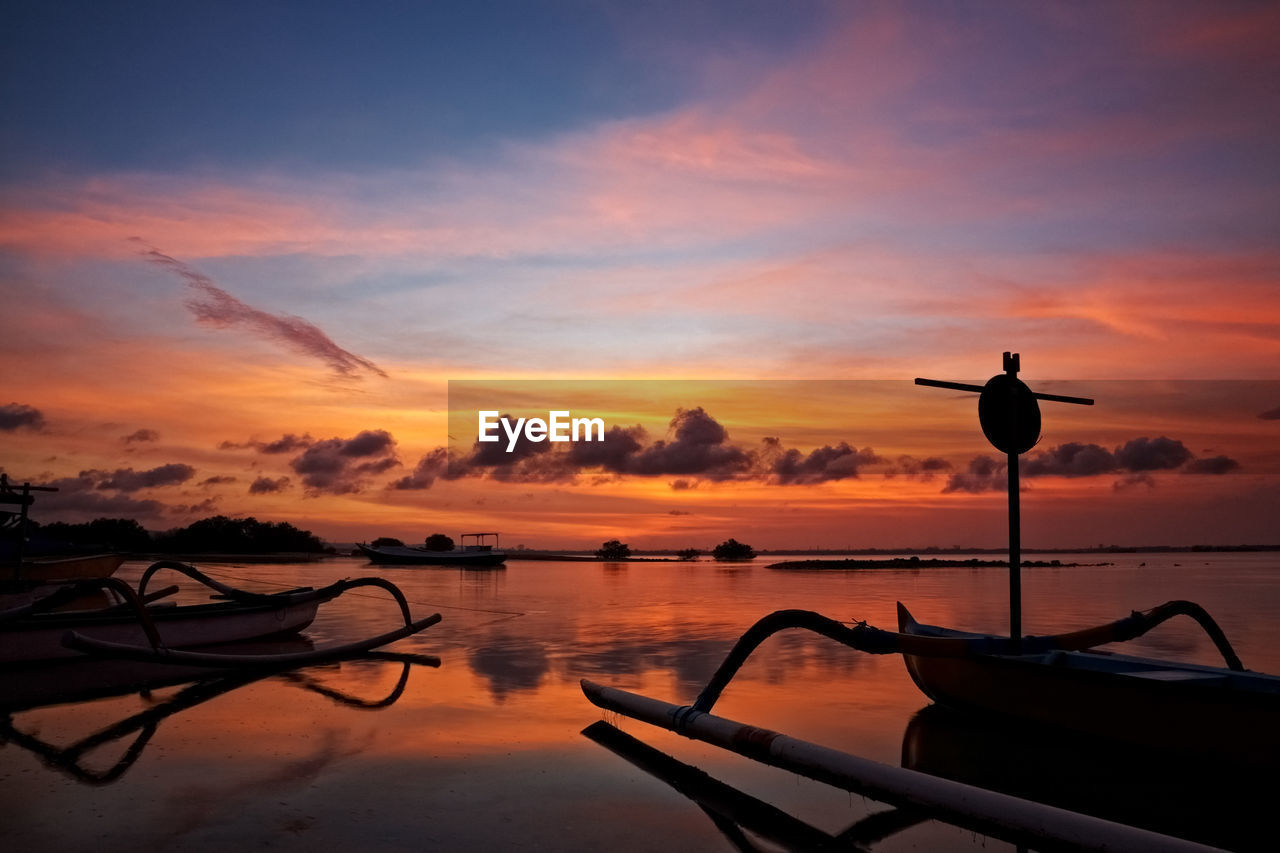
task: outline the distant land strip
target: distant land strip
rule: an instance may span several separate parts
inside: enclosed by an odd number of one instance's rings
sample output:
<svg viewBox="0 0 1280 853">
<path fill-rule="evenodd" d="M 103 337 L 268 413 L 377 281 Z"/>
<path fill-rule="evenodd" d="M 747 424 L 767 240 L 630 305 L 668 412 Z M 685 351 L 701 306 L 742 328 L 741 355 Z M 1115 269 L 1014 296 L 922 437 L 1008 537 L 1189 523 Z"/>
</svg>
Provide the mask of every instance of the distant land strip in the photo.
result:
<svg viewBox="0 0 1280 853">
<path fill-rule="evenodd" d="M 1280 544 L 1203 545 L 1106 545 L 1087 547 L 1022 547 L 1022 554 L 1095 554 L 1102 555 L 1127 554 L 1235 553 L 1268 552 L 1280 551 Z M 1007 554 L 1007 546 L 991 547 L 942 546 L 887 548 L 883 547 L 795 548 L 755 548 L 757 557 L 775 555 L 797 556 L 820 555 L 897 556 L 905 554 L 941 555 L 954 554 Z M 508 555 L 522 551 L 535 553 L 577 556 L 594 554 L 595 549 L 548 549 L 536 548 L 522 549 L 518 547 L 505 550 Z M 631 554 L 640 556 L 676 554 L 676 549 L 632 547 Z"/>
<path fill-rule="evenodd" d="M 965 567 L 1008 567 L 1008 560 L 952 559 L 921 559 L 915 556 L 908 558 L 898 558 L 874 560 L 856 559 L 834 560 L 806 560 L 786 561 L 770 564 L 766 568 L 789 570 L 844 570 Z M 1048 561 L 1023 561 L 1020 566 L 1029 568 L 1046 567 L 1112 566 L 1110 562 L 1096 563 L 1064 563 L 1055 559 Z"/>
</svg>

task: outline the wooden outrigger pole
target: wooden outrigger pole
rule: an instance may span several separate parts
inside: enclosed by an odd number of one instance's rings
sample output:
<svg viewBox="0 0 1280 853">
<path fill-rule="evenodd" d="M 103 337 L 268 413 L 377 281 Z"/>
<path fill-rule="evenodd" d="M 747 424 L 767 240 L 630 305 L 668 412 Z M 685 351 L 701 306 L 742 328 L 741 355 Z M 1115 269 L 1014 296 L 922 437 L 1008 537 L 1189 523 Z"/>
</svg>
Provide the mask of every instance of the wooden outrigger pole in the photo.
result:
<svg viewBox="0 0 1280 853">
<path fill-rule="evenodd" d="M 1041 420 L 1037 400 L 1043 400 L 1081 405 L 1094 405 L 1094 399 L 1034 392 L 1017 377 L 1020 367 L 1019 353 L 1003 352 L 1003 373 L 995 375 L 983 386 L 919 378 L 915 378 L 915 384 L 979 393 L 979 418 L 984 434 L 995 447 L 1007 454 L 1010 610 L 1010 638 L 1016 646 L 1021 639 L 1020 513 L 1019 455 L 1034 447 L 1040 437 Z"/>
<path fill-rule="evenodd" d="M 903 808 L 924 810 L 932 817 L 1016 844 L 1051 850 L 1125 851 L 1130 850 L 1204 851 L 1215 848 L 1031 801 L 899 767 L 894 767 L 768 730 L 584 680 L 580 684 L 589 701 L 598 706 L 734 752 L 740 755 Z"/>
</svg>

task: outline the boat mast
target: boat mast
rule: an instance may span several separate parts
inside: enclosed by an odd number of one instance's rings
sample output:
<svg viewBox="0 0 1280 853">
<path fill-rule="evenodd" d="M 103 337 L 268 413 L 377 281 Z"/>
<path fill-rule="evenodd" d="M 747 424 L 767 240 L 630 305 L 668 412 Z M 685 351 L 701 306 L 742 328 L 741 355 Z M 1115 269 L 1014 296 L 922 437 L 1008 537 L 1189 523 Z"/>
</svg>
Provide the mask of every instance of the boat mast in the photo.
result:
<svg viewBox="0 0 1280 853">
<path fill-rule="evenodd" d="M 28 536 L 28 509 L 34 499 L 30 492 L 35 491 L 57 492 L 57 487 L 34 486 L 27 482 L 23 482 L 20 493 L 13 489 L 6 474 L 0 473 L 0 504 L 7 503 L 19 505 L 20 509 L 17 521 L 17 542 L 13 576 L 12 580 L 20 580 L 22 576 L 22 568 Z"/>
<path fill-rule="evenodd" d="M 1020 367 L 1019 353 L 1003 352 L 1003 373 L 993 377 L 984 386 L 917 378 L 914 384 L 979 393 L 979 418 L 984 434 L 992 445 L 1007 454 L 1010 615 L 1010 637 L 1016 648 L 1021 637 L 1020 530 L 1020 500 L 1019 455 L 1034 447 L 1040 437 L 1041 422 L 1037 399 L 1081 405 L 1093 405 L 1094 399 L 1032 392 L 1027 385 L 1017 378 Z"/>
</svg>

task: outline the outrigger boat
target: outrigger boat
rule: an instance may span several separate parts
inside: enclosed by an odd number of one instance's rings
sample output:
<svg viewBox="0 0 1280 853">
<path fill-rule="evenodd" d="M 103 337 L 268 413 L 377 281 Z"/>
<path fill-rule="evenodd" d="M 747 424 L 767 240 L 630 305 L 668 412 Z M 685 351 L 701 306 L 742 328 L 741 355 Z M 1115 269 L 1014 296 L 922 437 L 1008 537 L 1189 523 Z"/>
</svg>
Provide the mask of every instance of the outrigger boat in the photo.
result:
<svg viewBox="0 0 1280 853">
<path fill-rule="evenodd" d="M 1004 636 L 971 633 L 919 624 L 899 602 L 899 631 L 885 631 L 860 622 L 848 625 L 811 611 L 779 610 L 756 623 L 740 639 L 692 705 L 679 706 L 582 680 L 583 691 L 592 704 L 895 804 L 929 808 L 950 821 L 1020 843 L 1036 838 L 1103 849 L 1178 849 L 1179 839 L 1128 837 L 1114 824 L 1075 821 L 1079 815 L 1008 797 L 993 800 L 981 789 L 861 759 L 711 714 L 715 701 L 751 653 L 774 632 L 796 628 L 812 631 L 864 652 L 903 655 L 910 676 L 926 695 L 938 703 L 989 718 L 1014 717 L 1163 751 L 1273 768 L 1280 759 L 1280 677 L 1247 671 L 1217 624 L 1199 605 L 1179 600 L 1097 627 L 1051 636 L 1021 635 L 1018 456 L 1034 446 L 1040 435 L 1039 400 L 1091 405 L 1093 400 L 1032 392 L 1018 377 L 1019 355 L 1004 353 L 1004 371 L 982 386 L 917 379 L 916 384 L 979 392 L 979 416 L 986 438 L 1008 455 L 1010 539 L 1010 635 Z M 1176 615 L 1193 618 L 1208 634 L 1224 658 L 1225 667 L 1210 667 L 1112 653 L 1095 647 L 1135 639 Z"/>
<path fill-rule="evenodd" d="M 382 578 L 345 579 L 320 589 L 302 588 L 267 594 L 243 591 L 219 582 L 187 564 L 160 560 L 144 571 L 136 590 L 117 578 L 90 579 L 56 586 L 0 612 L 0 665 L 40 665 L 89 655 L 200 666 L 296 665 L 377 648 L 416 633 L 441 620 L 439 613 L 416 621 L 411 618 L 408 603 L 397 586 Z M 383 634 L 325 648 L 278 654 L 241 654 L 205 648 L 248 640 L 297 634 L 312 622 L 319 606 L 355 587 L 375 586 L 388 590 L 400 608 L 405 625 Z M 148 594 L 146 585 L 159 570 L 174 570 L 206 585 L 220 600 L 204 604 L 180 605 L 158 601 L 178 591 L 176 585 Z M 87 609 L 76 609 L 87 593 L 104 589 L 118 597 L 118 603 Z"/>
<path fill-rule="evenodd" d="M 487 567 L 502 565 L 506 558 L 505 552 L 497 548 L 499 533 L 462 533 L 460 547 L 449 551 L 432 551 L 420 546 L 386 545 L 378 546 L 359 543 L 356 547 L 374 563 L 388 565 L 449 565 Z M 492 544 L 488 540 L 489 536 L 494 538 Z"/>
</svg>

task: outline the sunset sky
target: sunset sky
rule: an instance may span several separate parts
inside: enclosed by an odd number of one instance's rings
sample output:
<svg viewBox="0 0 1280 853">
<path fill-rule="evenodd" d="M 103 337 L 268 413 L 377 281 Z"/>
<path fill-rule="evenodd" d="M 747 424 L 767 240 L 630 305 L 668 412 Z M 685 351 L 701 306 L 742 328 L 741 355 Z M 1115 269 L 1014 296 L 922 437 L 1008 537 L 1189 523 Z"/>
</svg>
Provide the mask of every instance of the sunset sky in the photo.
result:
<svg viewBox="0 0 1280 853">
<path fill-rule="evenodd" d="M 301 3 L 7 2 L 0 37 L 0 471 L 61 489 L 36 503 L 37 521 L 130 516 L 157 530 L 218 513 L 289 521 L 336 542 L 494 529 L 529 547 L 593 547 L 614 536 L 638 547 L 706 547 L 733 535 L 758 547 L 998 545 L 1004 540 L 1002 472 L 989 466 L 972 399 L 904 382 L 916 376 L 980 382 L 999 371 L 1001 351 L 1019 351 L 1028 383 L 1099 398 L 1089 410 L 1046 403 L 1043 443 L 1027 456 L 1026 545 L 1274 542 L 1280 479 L 1280 6 L 1263 3 L 1140 3 L 580 2 Z M 474 465 L 445 477 L 442 447 L 471 452 L 449 422 L 450 382 L 493 382 L 493 407 L 527 416 L 516 380 L 609 380 L 572 393 L 633 441 L 617 455 Z"/>
</svg>

